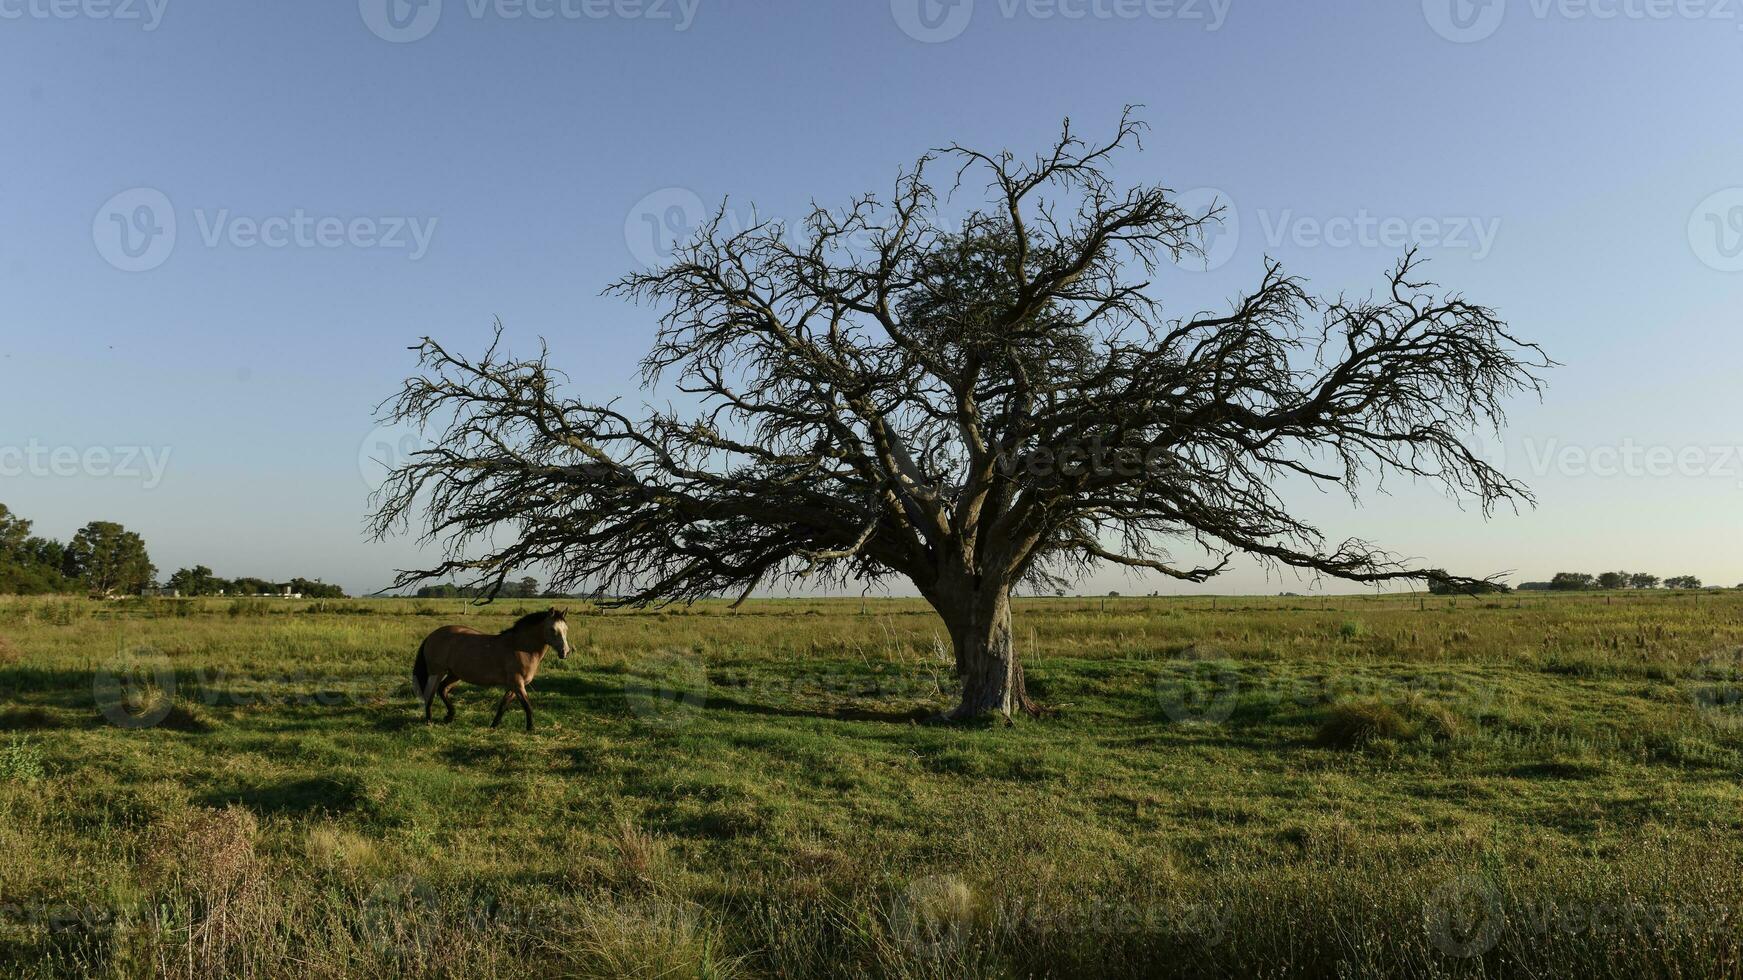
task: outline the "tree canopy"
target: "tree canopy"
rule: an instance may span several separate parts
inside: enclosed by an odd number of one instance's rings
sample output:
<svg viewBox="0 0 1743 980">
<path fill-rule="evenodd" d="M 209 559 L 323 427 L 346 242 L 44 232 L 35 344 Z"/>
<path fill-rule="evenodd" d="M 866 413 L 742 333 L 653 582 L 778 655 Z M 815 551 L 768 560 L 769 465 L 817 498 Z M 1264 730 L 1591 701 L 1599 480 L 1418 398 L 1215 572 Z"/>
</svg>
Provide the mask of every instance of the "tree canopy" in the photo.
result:
<svg viewBox="0 0 1743 980">
<path fill-rule="evenodd" d="M 1033 159 L 951 145 L 920 158 L 885 199 L 867 194 L 834 211 L 818 207 L 796 229 L 774 221 L 736 231 L 718 214 L 666 266 L 627 275 L 608 290 L 661 311 L 643 382 L 672 385 L 701 408 L 627 410 L 570 396 L 547 351 L 518 359 L 498 341 L 473 358 L 426 337 L 419 366 L 385 414 L 438 430 L 437 444 L 396 470 L 379 494 L 373 529 L 385 536 L 414 519 L 446 551 L 435 566 L 402 572 L 399 585 L 463 575 L 498 590 L 518 568 L 539 567 L 562 589 L 600 586 L 633 603 L 748 593 L 760 583 L 797 578 L 910 581 L 949 625 L 965 690 L 956 717 L 1029 706 L 1009 628 L 1011 590 L 1023 584 L 1050 589 L 1102 562 L 1200 583 L 1221 572 L 1236 552 L 1308 573 L 1374 583 L 1427 576 L 1364 539 L 1330 541 L 1281 499 L 1288 476 L 1356 495 L 1367 477 L 1392 473 L 1432 480 L 1488 509 L 1531 497 L 1466 443 L 1471 431 L 1500 424 L 1506 397 L 1539 391 L 1547 358 L 1483 305 L 1435 292 L 1407 253 L 1373 296 L 1319 298 L 1268 259 L 1255 287 L 1224 311 L 1169 318 L 1149 279 L 1161 264 L 1197 255 L 1220 211 L 1187 212 L 1164 186 L 1117 187 L 1108 161 L 1138 144 L 1145 127 L 1127 114 L 1107 141 L 1087 143 L 1070 128 Z M 955 189 L 984 186 L 984 204 L 946 221 L 932 174 L 943 165 Z M 1449 584 L 1475 589 L 1482 579 L 1447 574 Z"/>
</svg>

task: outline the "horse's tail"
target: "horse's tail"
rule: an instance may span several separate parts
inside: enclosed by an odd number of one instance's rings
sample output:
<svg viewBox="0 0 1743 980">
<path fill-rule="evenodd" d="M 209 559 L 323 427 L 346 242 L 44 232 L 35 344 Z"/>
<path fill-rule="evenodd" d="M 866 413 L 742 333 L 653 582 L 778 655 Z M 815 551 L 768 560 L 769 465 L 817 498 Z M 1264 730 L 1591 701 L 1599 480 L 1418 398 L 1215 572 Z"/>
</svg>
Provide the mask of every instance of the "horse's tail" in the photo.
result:
<svg viewBox="0 0 1743 980">
<path fill-rule="evenodd" d="M 420 701 L 425 699 L 430 695 L 429 682 L 429 667 L 425 652 L 425 644 L 420 644 L 413 667 L 414 689 Z"/>
</svg>

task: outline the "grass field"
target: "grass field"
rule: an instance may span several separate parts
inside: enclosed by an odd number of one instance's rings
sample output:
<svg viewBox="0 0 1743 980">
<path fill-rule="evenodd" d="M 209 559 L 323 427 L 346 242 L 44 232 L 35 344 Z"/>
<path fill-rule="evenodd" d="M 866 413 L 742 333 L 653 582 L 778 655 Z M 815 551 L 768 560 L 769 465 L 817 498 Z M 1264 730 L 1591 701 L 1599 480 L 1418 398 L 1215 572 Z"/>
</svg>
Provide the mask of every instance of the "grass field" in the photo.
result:
<svg viewBox="0 0 1743 980">
<path fill-rule="evenodd" d="M 1032 692 L 1059 711 L 1040 721 L 941 729 L 912 721 L 949 703 L 949 659 L 937 621 L 921 603 L 896 600 L 771 601 L 636 611 L 572 610 L 572 656 L 548 659 L 531 690 L 540 728 L 487 728 L 496 695 L 464 687 L 455 724 L 426 726 L 410 692 L 411 654 L 429 629 L 453 621 L 496 630 L 533 605 L 414 602 L 0 600 L 0 975 L 343 976 L 1559 976 L 1743 976 L 1743 593 L 1603 596 L 1024 600 L 1015 611 Z"/>
</svg>

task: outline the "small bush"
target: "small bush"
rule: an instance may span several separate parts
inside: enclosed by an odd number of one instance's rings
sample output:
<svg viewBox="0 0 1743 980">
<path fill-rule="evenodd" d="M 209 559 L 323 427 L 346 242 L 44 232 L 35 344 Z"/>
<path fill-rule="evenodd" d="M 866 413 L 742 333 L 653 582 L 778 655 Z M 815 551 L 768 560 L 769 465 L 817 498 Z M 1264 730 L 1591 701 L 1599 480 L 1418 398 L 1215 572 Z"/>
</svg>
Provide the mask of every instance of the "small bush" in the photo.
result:
<svg viewBox="0 0 1743 980">
<path fill-rule="evenodd" d="M 1316 741 L 1322 746 L 1341 749 L 1360 749 L 1379 741 L 1403 742 L 1422 737 L 1444 742 L 1460 737 L 1465 731 L 1464 721 L 1448 707 L 1413 693 L 1396 706 L 1379 701 L 1348 702 L 1332 705 L 1318 731 Z"/>
<path fill-rule="evenodd" d="M 1363 635 L 1364 630 L 1360 623 L 1352 620 L 1347 620 L 1340 624 L 1338 631 L 1339 635 L 1342 639 L 1349 640 L 1356 639 Z"/>
<path fill-rule="evenodd" d="M 26 736 L 14 735 L 7 742 L 4 748 L 0 750 L 0 779 L 11 782 L 31 783 L 43 778 L 46 772 L 41 750 L 32 744 Z"/>
<path fill-rule="evenodd" d="M 1333 705 L 1319 729 L 1316 740 L 1321 746 L 1343 749 L 1359 749 L 1381 739 L 1401 741 L 1414 736 L 1414 728 L 1397 709 L 1380 702 L 1361 702 Z"/>
</svg>

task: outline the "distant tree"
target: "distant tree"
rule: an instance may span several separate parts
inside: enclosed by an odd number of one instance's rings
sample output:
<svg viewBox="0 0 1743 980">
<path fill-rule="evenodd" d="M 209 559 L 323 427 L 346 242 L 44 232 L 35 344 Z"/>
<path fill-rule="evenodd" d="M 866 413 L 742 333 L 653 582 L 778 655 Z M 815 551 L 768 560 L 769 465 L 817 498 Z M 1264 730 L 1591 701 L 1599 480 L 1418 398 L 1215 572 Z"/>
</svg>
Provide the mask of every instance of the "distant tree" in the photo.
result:
<svg viewBox="0 0 1743 980">
<path fill-rule="evenodd" d="M 323 599 L 330 598 L 345 598 L 345 592 L 341 587 L 299 577 L 291 580 L 290 585 L 292 592 L 311 598 Z"/>
<path fill-rule="evenodd" d="M 1518 591 L 1551 591 L 1554 587 L 1551 583 L 1547 582 L 1525 582 L 1518 586 Z"/>
<path fill-rule="evenodd" d="M 1550 583 L 1551 588 L 1558 591 L 1585 591 L 1593 589 L 1597 583 L 1594 576 L 1588 573 L 1568 572 L 1558 572 L 1553 577 Z"/>
<path fill-rule="evenodd" d="M 1660 581 L 1658 576 L 1646 573 L 1635 573 L 1630 576 L 1630 586 L 1635 589 L 1654 589 L 1659 587 Z"/>
<path fill-rule="evenodd" d="M 451 583 L 442 583 L 437 585 L 421 587 L 413 594 L 418 598 L 477 598 L 483 595 L 484 590 L 473 586 L 461 586 Z"/>
<path fill-rule="evenodd" d="M 33 523 L 17 516 L 4 505 L 0 505 L 0 594 L 40 594 L 72 591 L 73 585 L 65 577 L 62 571 L 65 550 L 61 543 L 29 535 Z"/>
<path fill-rule="evenodd" d="M 192 568 L 180 569 L 170 576 L 165 585 L 185 596 L 198 596 L 215 595 L 222 591 L 223 583 L 214 576 L 211 568 L 201 565 L 197 565 Z"/>
<path fill-rule="evenodd" d="M 539 584 L 537 579 L 530 576 L 522 578 L 512 586 L 513 597 L 530 599 L 539 597 Z"/>
<path fill-rule="evenodd" d="M 1677 576 L 1665 579 L 1664 583 L 1667 588 L 1679 590 L 1690 590 L 1702 588 L 1702 581 L 1696 576 Z"/>
<path fill-rule="evenodd" d="M 1632 579 L 1632 574 L 1624 571 L 1612 571 L 1601 573 L 1597 579 L 1597 587 L 1604 590 L 1614 590 L 1628 587 Z"/>
<path fill-rule="evenodd" d="M 92 592 L 103 594 L 137 592 L 151 584 L 157 571 L 149 559 L 144 541 L 138 534 L 128 531 L 119 523 L 99 521 L 89 523 L 76 534 L 66 550 L 66 572 L 68 577 L 76 579 Z"/>
<path fill-rule="evenodd" d="M 0 560 L 14 560 L 22 558 L 26 544 L 30 538 L 31 522 L 15 516 L 5 505 L 0 504 Z"/>
</svg>

